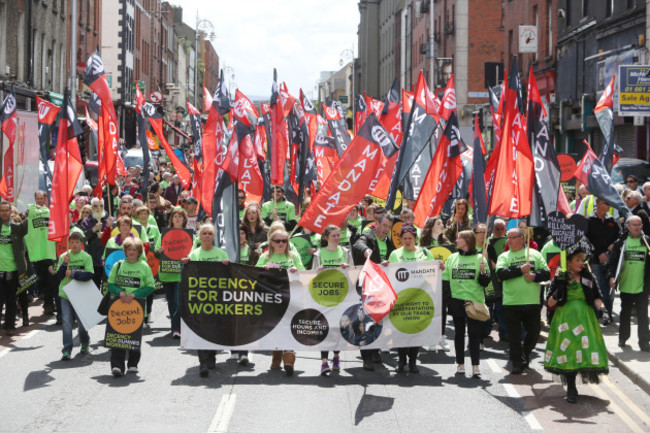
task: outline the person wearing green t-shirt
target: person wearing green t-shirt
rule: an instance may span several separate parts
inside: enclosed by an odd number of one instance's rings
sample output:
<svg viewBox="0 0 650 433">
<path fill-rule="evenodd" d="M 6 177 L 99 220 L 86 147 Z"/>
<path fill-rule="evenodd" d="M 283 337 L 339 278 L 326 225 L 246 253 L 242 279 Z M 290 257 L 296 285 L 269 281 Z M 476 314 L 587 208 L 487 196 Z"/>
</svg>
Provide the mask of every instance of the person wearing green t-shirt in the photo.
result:
<svg viewBox="0 0 650 433">
<path fill-rule="evenodd" d="M 246 231 L 246 227 L 242 224 L 240 227 L 240 256 L 239 263 L 254 266 L 257 262 L 258 258 L 256 250 L 249 245 Z"/>
<path fill-rule="evenodd" d="M 289 249 L 289 234 L 285 231 L 280 229 L 270 232 L 268 251 L 261 254 L 256 266 L 268 269 L 272 268 L 279 269 L 288 269 L 289 272 L 295 272 L 298 270 L 305 270 L 298 253 L 291 252 Z M 271 369 L 279 369 L 284 362 L 284 368 L 288 376 L 293 375 L 295 360 L 295 354 L 293 351 L 281 350 L 274 350 L 272 353 L 272 360 Z"/>
<path fill-rule="evenodd" d="M 227 265 L 231 263 L 228 254 L 221 248 L 214 246 L 214 239 L 215 233 L 214 226 L 210 224 L 205 224 L 200 227 L 198 234 L 200 241 L 200 247 L 192 250 L 188 256 L 181 261 L 185 264 L 191 261 L 198 261 L 221 262 Z M 210 369 L 216 368 L 216 350 L 198 350 L 199 366 L 199 373 L 200 377 L 208 377 Z M 246 351 L 246 361 L 244 365 L 248 363 L 247 355 Z"/>
<path fill-rule="evenodd" d="M 388 261 L 392 263 L 403 262 L 414 262 L 433 261 L 434 259 L 430 251 L 417 245 L 417 231 L 415 227 L 411 225 L 403 225 L 400 234 L 401 247 L 391 252 Z M 419 351 L 419 346 L 403 347 L 398 348 L 398 364 L 396 368 L 396 372 L 400 373 L 405 371 L 406 362 L 408 355 L 409 372 L 414 373 L 419 373 L 419 369 L 416 364 Z M 385 261 L 381 264 L 387 264 Z"/>
<path fill-rule="evenodd" d="M 108 280 L 108 290 L 113 295 L 119 296 L 121 302 L 130 303 L 136 298 L 145 298 L 154 291 L 154 280 L 151 270 L 146 262 L 139 259 L 144 252 L 144 245 L 140 239 L 128 238 L 123 241 L 126 259 L 118 262 L 111 270 Z M 116 377 L 122 376 L 125 371 L 124 367 L 127 354 L 127 350 L 111 348 L 111 373 Z M 131 373 L 137 373 L 141 350 L 129 350 L 128 355 L 127 371 Z"/>
<path fill-rule="evenodd" d="M 85 354 L 89 353 L 89 334 L 78 317 L 77 313 L 65 293 L 64 288 L 71 280 L 86 281 L 90 281 L 94 274 L 94 270 L 92 258 L 89 254 L 82 250 L 83 240 L 83 236 L 77 232 L 71 232 L 68 238 L 68 244 L 70 248 L 68 251 L 60 255 L 58 262 L 56 278 L 60 281 L 59 288 L 59 295 L 61 299 L 61 309 L 63 341 L 62 360 L 70 360 L 73 346 L 73 340 L 72 333 L 75 320 L 78 320 L 79 332 L 79 338 L 81 345 L 81 353 Z M 97 289 L 91 287 L 91 291 Z"/>
<path fill-rule="evenodd" d="M 282 186 L 275 185 L 273 188 L 274 199 L 270 201 L 263 203 L 261 210 L 261 216 L 268 226 L 274 221 L 279 220 L 284 222 L 286 231 L 291 231 L 297 222 L 295 207 L 292 203 L 286 200 Z"/>
<path fill-rule="evenodd" d="M 27 263 L 25 259 L 25 251 L 23 239 L 28 230 L 27 220 L 21 221 L 19 214 L 12 215 L 12 208 L 10 203 L 3 201 L 0 204 L 0 299 L 4 300 L 5 311 L 3 327 L 10 336 L 15 328 L 16 306 L 16 301 L 19 276 L 24 274 L 27 270 Z M 0 313 L 2 309 L 2 305 L 0 302 Z M 23 291 L 24 299 L 26 299 L 26 295 Z M 22 298 L 20 303 L 23 304 Z"/>
<path fill-rule="evenodd" d="M 320 242 L 321 246 L 314 255 L 312 263 L 312 269 L 317 269 L 319 272 L 328 268 L 346 268 L 352 265 L 352 260 L 351 255 L 348 249 L 339 245 L 341 238 L 341 229 L 334 225 L 328 225 L 324 230 L 321 236 Z M 328 361 L 329 351 L 321 351 L 322 364 L 321 369 L 321 375 L 325 376 L 333 370 L 340 370 L 340 359 L 339 355 L 340 351 L 334 351 L 334 356 L 332 362 L 332 368 L 331 370 Z"/>
<path fill-rule="evenodd" d="M 627 223 L 627 231 L 615 242 L 609 257 L 608 265 L 610 287 L 615 288 L 617 284 L 620 291 L 621 306 L 619 336 L 619 346 L 624 348 L 631 333 L 630 322 L 632 309 L 636 310 L 639 346 L 642 351 L 650 352 L 650 332 L 648 314 L 648 291 L 650 279 L 650 265 L 648 257 L 648 247 L 650 238 L 643 233 L 643 220 L 638 216 L 629 216 Z"/>
<path fill-rule="evenodd" d="M 57 290 L 53 279 L 56 256 L 56 243 L 48 240 L 48 224 L 50 216 L 50 212 L 47 204 L 47 194 L 43 191 L 35 191 L 35 204 L 28 204 L 28 229 L 27 234 L 24 239 L 30 261 L 39 279 L 39 286 L 43 290 L 44 298 L 43 306 L 44 314 L 49 315 L 54 314 L 54 310 L 55 302 L 58 305 L 56 296 Z"/>
<path fill-rule="evenodd" d="M 181 273 L 163 272 L 159 272 L 159 278 L 162 283 L 168 305 L 168 309 L 171 320 L 171 334 L 173 339 L 180 339 L 181 336 L 180 331 L 181 312 L 180 311 L 181 298 L 180 289 Z M 184 209 L 180 208 L 174 208 L 169 217 L 169 228 L 183 229 L 187 228 L 187 215 Z M 163 253 L 163 246 L 159 252 Z"/>
<path fill-rule="evenodd" d="M 348 215 L 348 223 L 352 226 L 353 226 L 358 230 L 356 231 L 361 231 L 362 228 L 363 218 L 359 213 L 361 206 L 360 204 L 356 204 L 351 210 Z"/>
<path fill-rule="evenodd" d="M 457 234 L 456 245 L 458 252 L 452 254 L 446 261 L 442 277 L 444 285 L 449 285 L 451 296 L 449 304 L 449 311 L 453 319 L 455 331 L 454 345 L 456 354 L 457 374 L 464 375 L 465 371 L 465 329 L 467 328 L 470 356 L 472 364 L 472 377 L 480 377 L 479 363 L 480 359 L 480 345 L 483 338 L 484 323 L 467 316 L 464 305 L 466 300 L 485 304 L 484 288 L 489 284 L 490 278 L 487 272 L 487 261 L 477 249 L 477 238 L 473 232 L 468 229 Z"/>
<path fill-rule="evenodd" d="M 503 283 L 503 305 L 507 329 L 509 335 L 510 359 L 512 363 L 511 374 L 521 374 L 524 368 L 529 368 L 530 355 L 538 340 L 540 332 L 541 310 L 541 289 L 539 283 L 550 279 L 550 272 L 545 260 L 539 252 L 533 249 L 524 248 L 524 231 L 520 228 L 512 228 L 507 235 L 507 243 L 509 250 L 503 253 L 498 257 L 496 267 L 496 274 Z M 525 330 L 525 335 L 523 347 L 519 338 L 522 324 Z"/>
<path fill-rule="evenodd" d="M 155 254 L 161 249 L 161 235 L 154 218 L 151 215 L 150 209 L 146 206 L 142 205 L 136 209 L 136 214 L 141 222 L 142 230 L 142 238 L 144 241 L 149 243 L 149 252 Z M 154 296 L 154 292 L 147 297 L 147 310 L 152 311 Z M 145 326 L 149 327 L 152 322 L 150 315 L 145 318 Z M 152 273 L 157 275 L 158 269 L 152 268 Z"/>
</svg>

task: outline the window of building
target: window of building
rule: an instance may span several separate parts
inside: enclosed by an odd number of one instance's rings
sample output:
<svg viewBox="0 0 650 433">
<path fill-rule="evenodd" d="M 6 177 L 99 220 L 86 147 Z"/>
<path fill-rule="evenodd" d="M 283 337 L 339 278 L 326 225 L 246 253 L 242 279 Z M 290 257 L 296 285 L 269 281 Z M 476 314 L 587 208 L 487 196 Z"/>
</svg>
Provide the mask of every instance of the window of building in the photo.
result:
<svg viewBox="0 0 650 433">
<path fill-rule="evenodd" d="M 512 58 L 514 52 L 513 39 L 513 31 L 511 28 L 508 32 L 508 57 L 507 62 L 509 63 L 511 58 Z"/>
<path fill-rule="evenodd" d="M 553 54 L 553 2 L 550 0 L 548 0 L 548 53 L 547 53 L 550 58 Z"/>
<path fill-rule="evenodd" d="M 534 60 L 536 61 L 538 60 L 539 46 L 539 30 L 538 7 L 539 6 L 535 5 L 533 7 L 533 21 L 535 26 L 538 33 L 537 50 L 534 54 Z"/>
</svg>

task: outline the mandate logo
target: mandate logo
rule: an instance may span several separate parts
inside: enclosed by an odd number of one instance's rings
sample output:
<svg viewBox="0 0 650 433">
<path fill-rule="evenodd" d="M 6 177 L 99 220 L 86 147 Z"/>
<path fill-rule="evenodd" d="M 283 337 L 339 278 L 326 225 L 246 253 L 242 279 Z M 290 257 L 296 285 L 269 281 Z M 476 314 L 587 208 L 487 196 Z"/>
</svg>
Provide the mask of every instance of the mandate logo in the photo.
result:
<svg viewBox="0 0 650 433">
<path fill-rule="evenodd" d="M 399 268 L 395 273 L 395 277 L 398 281 L 403 282 L 407 281 L 410 275 L 409 271 L 407 269 L 403 268 Z"/>
</svg>

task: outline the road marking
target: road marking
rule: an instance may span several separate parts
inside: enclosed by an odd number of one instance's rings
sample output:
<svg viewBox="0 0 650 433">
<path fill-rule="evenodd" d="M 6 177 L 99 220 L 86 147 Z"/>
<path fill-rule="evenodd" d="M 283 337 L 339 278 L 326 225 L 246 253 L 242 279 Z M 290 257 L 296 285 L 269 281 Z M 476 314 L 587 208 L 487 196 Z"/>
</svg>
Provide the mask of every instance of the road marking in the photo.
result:
<svg viewBox="0 0 650 433">
<path fill-rule="evenodd" d="M 528 423 L 530 427 L 534 430 L 543 430 L 542 426 L 541 425 L 536 419 L 532 412 L 529 412 L 528 414 L 524 416 L 524 418 Z"/>
<path fill-rule="evenodd" d="M 20 340 L 24 340 L 28 339 L 32 337 L 41 331 L 39 330 L 41 329 L 34 329 L 20 338 Z"/>
<path fill-rule="evenodd" d="M 493 373 L 501 373 L 503 370 L 498 365 L 494 359 L 488 359 L 486 362 L 491 369 Z"/>
<path fill-rule="evenodd" d="M 632 410 L 646 425 L 650 426 L 650 417 L 647 415 L 636 405 L 615 385 L 604 375 L 602 378 L 603 383 L 609 388 Z"/>
<path fill-rule="evenodd" d="M 236 399 L 236 394 L 229 394 L 227 395 L 223 395 L 218 406 L 217 411 L 209 428 L 207 433 L 227 433 L 229 423 L 234 410 Z"/>
<path fill-rule="evenodd" d="M 589 384 L 594 391 L 601 399 L 609 401 L 609 405 L 614 411 L 628 426 L 632 431 L 639 433 L 643 433 L 645 431 L 637 425 L 622 409 L 619 405 L 612 400 L 599 386 L 593 384 Z"/>
<path fill-rule="evenodd" d="M 12 349 L 12 347 L 8 347 L 8 348 L 3 349 L 5 350 L 0 351 L 0 358 L 1 358 L 11 351 Z"/>
<path fill-rule="evenodd" d="M 536 418 L 532 412 L 524 410 L 521 414 L 529 425 L 533 430 L 543 430 L 542 426 L 536 419 Z M 509 397 L 517 399 L 521 399 L 522 398 L 515 388 L 513 384 L 508 383 L 504 383 L 503 386 L 505 390 Z"/>
</svg>

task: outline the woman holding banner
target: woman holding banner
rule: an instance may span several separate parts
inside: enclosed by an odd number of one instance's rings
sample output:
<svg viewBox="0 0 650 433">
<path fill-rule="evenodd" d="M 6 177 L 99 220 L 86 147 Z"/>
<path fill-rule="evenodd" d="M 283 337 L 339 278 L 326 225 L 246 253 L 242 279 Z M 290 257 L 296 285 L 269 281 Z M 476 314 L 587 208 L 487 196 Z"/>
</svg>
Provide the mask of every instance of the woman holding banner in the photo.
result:
<svg viewBox="0 0 650 433">
<path fill-rule="evenodd" d="M 200 227 L 198 235 L 202 246 L 191 251 L 188 257 L 181 260 L 183 264 L 193 261 L 221 262 L 227 265 L 230 263 L 229 255 L 221 248 L 214 246 L 214 239 L 215 233 L 214 226 L 210 224 L 205 224 Z M 202 377 L 207 377 L 210 369 L 216 368 L 216 350 L 198 350 L 199 365 L 199 375 Z M 239 352 L 240 363 L 244 365 L 248 364 L 247 352 Z"/>
<path fill-rule="evenodd" d="M 288 269 L 290 273 L 299 270 L 305 270 L 298 253 L 289 250 L 289 235 L 284 229 L 279 229 L 269 233 L 269 244 L 268 251 L 261 254 L 256 266 L 265 268 Z M 293 351 L 286 351 L 278 350 L 272 352 L 272 360 L 271 369 L 279 369 L 284 362 L 284 368 L 288 376 L 292 375 L 294 370 L 295 354 Z"/>
<path fill-rule="evenodd" d="M 447 223 L 447 227 L 445 233 L 447 237 L 452 243 L 455 242 L 457 235 L 460 231 L 471 229 L 472 223 L 469 217 L 468 212 L 469 208 L 468 201 L 464 199 L 459 199 L 455 202 L 453 211 L 451 216 Z"/>
<path fill-rule="evenodd" d="M 580 372 L 584 382 L 599 383 L 598 374 L 608 374 L 608 360 L 606 346 L 594 311 L 596 307 L 604 323 L 609 321 L 609 315 L 603 303 L 596 279 L 585 265 L 586 252 L 578 246 L 567 251 L 567 272 L 558 271 L 552 281 L 547 300 L 547 308 L 556 310 L 550 326 L 546 349 L 544 368 L 549 372 L 561 375 L 567 386 L 567 402 L 576 403 L 578 392 L 576 386 L 576 376 Z"/>
<path fill-rule="evenodd" d="M 108 281 L 108 289 L 111 294 L 118 296 L 123 303 L 130 303 L 136 298 L 145 298 L 154 291 L 154 280 L 151 270 L 146 262 L 139 259 L 144 253 L 144 245 L 140 239 L 126 238 L 123 243 L 126 260 L 120 261 L 113 266 Z M 111 348 L 111 371 L 116 378 L 124 375 L 127 351 L 123 349 Z M 141 350 L 128 350 L 128 356 L 127 371 L 131 373 L 137 373 Z"/>
<path fill-rule="evenodd" d="M 479 359 L 484 323 L 468 317 L 465 311 L 465 301 L 471 301 L 485 304 L 484 288 L 490 281 L 489 275 L 486 271 L 487 267 L 487 260 L 476 250 L 476 238 L 473 232 L 469 230 L 459 232 L 456 241 L 457 252 L 453 254 L 447 259 L 443 273 L 443 285 L 449 285 L 451 295 L 449 310 L 453 319 L 455 331 L 455 346 L 457 369 L 457 374 L 465 374 L 464 357 L 465 333 L 466 325 L 469 338 L 469 348 L 472 365 L 472 377 L 480 378 Z"/>
<path fill-rule="evenodd" d="M 431 253 L 428 249 L 417 246 L 416 242 L 417 236 L 417 231 L 415 227 L 410 225 L 406 225 L 401 228 L 400 239 L 402 246 L 391 253 L 387 262 L 414 262 L 433 261 L 434 259 Z M 405 371 L 405 367 L 408 354 L 409 368 L 410 373 L 420 373 L 416 364 L 419 347 L 407 347 L 405 348 L 398 348 L 398 354 L 399 358 L 396 372 L 400 373 Z"/>
<path fill-rule="evenodd" d="M 341 229 L 334 225 L 328 225 L 323 232 L 320 242 L 321 247 L 314 255 L 312 265 L 312 269 L 317 269 L 319 272 L 325 269 L 338 267 L 345 268 L 353 264 L 350 251 L 346 248 L 339 245 L 341 238 Z M 322 364 L 321 369 L 321 375 L 325 376 L 333 370 L 340 370 L 340 364 L 339 351 L 334 351 L 334 355 L 331 370 L 328 361 L 328 351 L 321 351 Z"/>
<path fill-rule="evenodd" d="M 171 328 L 172 338 L 176 339 L 180 339 L 181 335 L 180 330 L 180 285 L 181 273 L 177 273 L 159 272 L 159 278 L 162 283 L 168 305 L 168 309 L 171 320 Z M 174 208 L 171 213 L 169 219 L 169 228 L 183 229 L 187 228 L 188 217 L 184 209 L 180 208 Z M 164 253 L 164 247 L 161 247 L 160 252 Z"/>
</svg>

